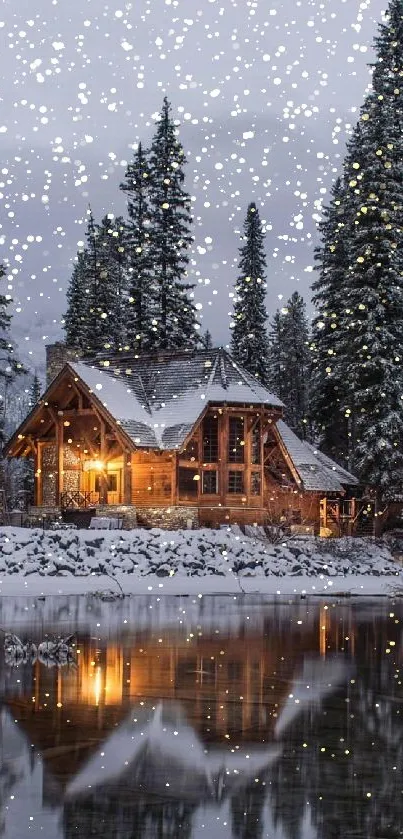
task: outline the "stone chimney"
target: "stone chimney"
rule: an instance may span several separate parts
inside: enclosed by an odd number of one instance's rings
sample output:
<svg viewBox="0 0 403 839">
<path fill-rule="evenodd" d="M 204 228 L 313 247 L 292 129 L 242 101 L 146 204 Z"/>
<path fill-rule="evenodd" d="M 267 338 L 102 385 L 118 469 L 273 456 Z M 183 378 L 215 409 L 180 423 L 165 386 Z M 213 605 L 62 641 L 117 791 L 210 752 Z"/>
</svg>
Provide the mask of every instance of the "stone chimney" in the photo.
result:
<svg viewBox="0 0 403 839">
<path fill-rule="evenodd" d="M 51 381 L 56 377 L 67 362 L 72 361 L 78 361 L 82 356 L 81 350 L 67 345 L 61 342 L 57 342 L 54 344 L 46 345 L 46 386 L 48 387 Z"/>
</svg>

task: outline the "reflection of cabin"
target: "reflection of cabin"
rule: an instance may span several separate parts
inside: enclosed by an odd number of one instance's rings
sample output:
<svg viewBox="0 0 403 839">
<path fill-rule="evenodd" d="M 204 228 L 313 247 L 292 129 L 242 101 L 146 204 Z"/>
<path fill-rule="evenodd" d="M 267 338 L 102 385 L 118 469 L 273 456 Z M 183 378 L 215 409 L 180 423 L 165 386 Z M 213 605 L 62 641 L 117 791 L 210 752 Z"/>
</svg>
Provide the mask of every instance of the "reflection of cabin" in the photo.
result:
<svg viewBox="0 0 403 839">
<path fill-rule="evenodd" d="M 4 702 L 28 736 L 29 741 L 44 755 L 47 765 L 63 789 L 69 784 L 95 749 L 127 716 L 129 710 L 144 701 L 148 713 L 162 699 L 180 705 L 185 716 L 205 745 L 212 749 L 243 743 L 258 745 L 272 741 L 276 721 L 290 691 L 290 687 L 305 655 L 322 656 L 322 623 L 319 617 L 308 629 L 269 621 L 265 632 L 240 632 L 234 635 L 207 633 L 187 641 L 186 634 L 164 629 L 159 636 L 149 632 L 129 633 L 118 641 L 106 642 L 95 637 L 78 638 L 77 667 L 48 668 L 37 663 L 21 685 L 21 670 L 16 671 L 17 682 L 7 684 Z"/>
<path fill-rule="evenodd" d="M 244 370 L 223 349 L 142 356 L 99 357 L 91 361 L 77 360 L 77 355 L 71 348 L 55 345 L 48 348 L 49 383 L 46 392 L 7 444 L 7 455 L 35 457 L 35 506 L 40 509 L 62 510 L 88 508 L 124 510 L 127 522 L 170 525 L 235 523 L 266 525 L 281 521 L 297 527 L 326 528 L 339 534 L 343 504 L 346 522 L 354 519 L 355 501 L 352 497 L 356 479 L 309 445 L 299 440 L 282 420 L 283 404 Z"/>
</svg>

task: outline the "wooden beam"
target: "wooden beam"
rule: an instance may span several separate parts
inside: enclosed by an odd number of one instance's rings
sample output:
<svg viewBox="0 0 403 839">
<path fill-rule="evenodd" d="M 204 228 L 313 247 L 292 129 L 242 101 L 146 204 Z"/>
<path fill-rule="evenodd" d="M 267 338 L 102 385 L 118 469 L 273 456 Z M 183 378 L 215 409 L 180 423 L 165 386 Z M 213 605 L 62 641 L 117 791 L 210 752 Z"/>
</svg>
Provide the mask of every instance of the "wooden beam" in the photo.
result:
<svg viewBox="0 0 403 839">
<path fill-rule="evenodd" d="M 51 418 L 56 427 L 58 423 L 58 416 L 55 409 L 53 405 L 46 404 L 45 406 Z"/>
<path fill-rule="evenodd" d="M 106 431 L 105 422 L 100 418 L 100 459 L 102 463 L 106 463 L 107 454 L 106 447 Z M 100 472 L 100 504 L 107 504 L 107 481 L 105 469 Z"/>
<path fill-rule="evenodd" d="M 244 416 L 244 488 L 244 493 L 247 497 L 248 501 L 251 494 L 251 456 L 252 452 L 251 437 L 251 424 L 249 417 Z"/>
<path fill-rule="evenodd" d="M 78 398 L 78 403 L 79 409 L 83 409 L 83 396 L 80 390 L 76 385 L 75 382 L 71 381 L 71 386 L 75 393 Z"/>
<path fill-rule="evenodd" d="M 43 498 L 42 488 L 43 484 L 42 467 L 42 445 L 39 441 L 37 445 L 37 450 L 35 456 L 35 467 L 34 490 L 34 504 L 41 507 Z"/>
<path fill-rule="evenodd" d="M 171 503 L 174 507 L 178 502 L 177 494 L 178 490 L 178 455 L 175 451 L 172 454 L 171 485 Z M 201 452 L 199 450 L 199 464 L 201 461 L 200 456 Z M 201 493 L 201 487 L 200 490 Z"/>
<path fill-rule="evenodd" d="M 63 492 L 63 482 L 64 460 L 64 431 L 62 417 L 58 417 L 56 423 L 56 506 L 59 506 L 61 493 Z"/>
<path fill-rule="evenodd" d="M 90 415 L 94 416 L 95 412 L 92 408 L 71 408 L 73 409 L 65 408 L 60 408 L 63 412 L 63 416 L 66 417 L 83 416 Z"/>
<path fill-rule="evenodd" d="M 122 501 L 124 504 L 131 505 L 131 491 L 132 493 L 131 484 L 132 473 L 131 458 L 131 452 L 127 450 L 123 452 L 123 465 L 122 476 L 123 480 Z"/>
<path fill-rule="evenodd" d="M 27 436 L 26 439 L 30 446 L 33 453 L 36 454 L 37 448 L 35 442 L 32 438 L 31 436 Z"/>
<path fill-rule="evenodd" d="M 218 413 L 219 418 L 218 431 L 219 462 L 218 465 L 218 494 L 220 497 L 221 503 L 224 507 L 227 487 L 227 476 L 228 454 L 228 413 L 226 409 L 221 409 Z"/>
</svg>

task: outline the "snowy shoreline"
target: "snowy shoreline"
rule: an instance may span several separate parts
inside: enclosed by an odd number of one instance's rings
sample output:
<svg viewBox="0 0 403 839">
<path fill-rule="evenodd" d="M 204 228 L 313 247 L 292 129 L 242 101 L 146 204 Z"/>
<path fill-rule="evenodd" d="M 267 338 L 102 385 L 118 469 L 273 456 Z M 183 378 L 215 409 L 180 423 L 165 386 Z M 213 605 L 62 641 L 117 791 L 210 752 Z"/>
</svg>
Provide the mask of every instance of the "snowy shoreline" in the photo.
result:
<svg viewBox="0 0 403 839">
<path fill-rule="evenodd" d="M 0 530 L 0 596 L 31 595 L 35 596 L 81 594 L 105 591 L 128 595 L 138 594 L 179 595 L 215 594 L 219 595 L 262 594 L 275 596 L 403 596 L 403 568 L 393 557 L 384 541 L 368 539 L 322 539 L 295 537 L 274 545 L 266 539 L 243 535 L 230 529 L 165 531 L 159 529 L 122 531 L 62 530 L 47 531 L 3 526 Z"/>
</svg>

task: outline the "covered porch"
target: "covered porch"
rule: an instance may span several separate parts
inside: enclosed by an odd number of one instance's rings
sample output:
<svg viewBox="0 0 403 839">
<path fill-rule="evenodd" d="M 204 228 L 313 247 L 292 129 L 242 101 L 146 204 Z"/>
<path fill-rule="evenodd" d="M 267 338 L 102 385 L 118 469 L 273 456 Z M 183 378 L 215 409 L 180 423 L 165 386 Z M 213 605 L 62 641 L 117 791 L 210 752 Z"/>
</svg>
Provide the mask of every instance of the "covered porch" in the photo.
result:
<svg viewBox="0 0 403 839">
<path fill-rule="evenodd" d="M 8 444 L 8 456 L 33 458 L 34 464 L 34 504 L 35 508 L 76 509 L 105 505 L 131 504 L 132 483 L 131 478 L 131 456 L 135 446 L 102 406 L 98 406 L 81 388 L 70 372 L 55 380 L 51 401 L 40 401 Z"/>
</svg>

